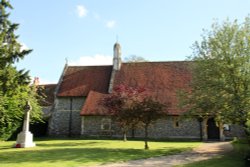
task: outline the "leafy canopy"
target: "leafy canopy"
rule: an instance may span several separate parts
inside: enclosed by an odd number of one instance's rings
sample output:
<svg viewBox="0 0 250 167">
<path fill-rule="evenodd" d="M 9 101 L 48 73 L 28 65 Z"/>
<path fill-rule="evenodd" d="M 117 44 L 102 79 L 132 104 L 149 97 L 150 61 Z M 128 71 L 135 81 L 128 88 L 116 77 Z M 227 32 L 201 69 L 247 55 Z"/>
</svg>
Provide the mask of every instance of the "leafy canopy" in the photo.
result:
<svg viewBox="0 0 250 167">
<path fill-rule="evenodd" d="M 131 55 L 127 57 L 125 57 L 125 62 L 131 63 L 142 62 L 146 62 L 148 61 L 144 58 L 140 56 L 135 55 Z"/>
<path fill-rule="evenodd" d="M 236 123 L 243 124 L 246 122 L 248 114 L 250 110 L 250 18 L 246 17 L 243 23 L 239 24 L 237 20 L 231 22 L 227 20 L 220 24 L 216 22 L 213 24 L 210 31 L 204 31 L 201 42 L 196 42 L 193 46 L 193 55 L 191 56 L 192 64 L 192 75 L 193 77 L 191 85 L 192 91 L 187 93 L 182 100 L 184 105 L 185 106 L 190 109 L 191 113 L 202 117 L 207 116 L 215 116 L 217 120 L 226 123 Z"/>
<path fill-rule="evenodd" d="M 131 87 L 124 85 L 117 85 L 111 94 L 103 99 L 101 103 L 108 109 L 120 126 L 123 132 L 124 137 L 124 141 L 126 141 L 126 134 L 128 130 L 137 127 L 143 127 L 145 134 L 145 149 L 148 149 L 148 128 L 150 124 L 151 124 L 156 120 L 165 115 L 164 109 L 166 106 L 162 104 L 148 95 L 145 88 L 137 87 Z"/>
<path fill-rule="evenodd" d="M 118 123 L 121 128 L 123 132 L 124 137 L 124 141 L 126 141 L 126 135 L 127 131 L 138 124 L 139 120 L 137 114 L 134 109 L 133 106 L 136 101 L 142 101 L 144 98 L 146 94 L 145 93 L 146 90 L 144 88 L 136 87 L 130 87 L 122 84 L 115 87 L 114 88 L 112 93 L 103 99 L 101 103 L 105 106 L 113 116 L 113 117 L 117 123 Z"/>
<path fill-rule="evenodd" d="M 133 110 L 135 111 L 139 121 L 144 129 L 145 134 L 144 138 L 145 144 L 145 149 L 149 149 L 148 142 L 148 128 L 152 123 L 160 118 L 165 115 L 166 115 L 166 111 L 165 113 L 164 110 L 168 106 L 162 104 L 156 100 L 155 100 L 151 97 L 145 97 L 140 103 L 139 101 L 135 102 L 133 106 Z"/>
</svg>

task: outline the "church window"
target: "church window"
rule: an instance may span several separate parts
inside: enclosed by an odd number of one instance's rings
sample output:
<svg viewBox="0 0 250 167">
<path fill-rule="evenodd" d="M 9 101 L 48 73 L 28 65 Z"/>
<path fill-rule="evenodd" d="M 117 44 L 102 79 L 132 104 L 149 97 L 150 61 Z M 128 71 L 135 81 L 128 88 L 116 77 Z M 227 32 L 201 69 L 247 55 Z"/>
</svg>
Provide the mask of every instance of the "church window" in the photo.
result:
<svg viewBox="0 0 250 167">
<path fill-rule="evenodd" d="M 101 130 L 111 130 L 111 119 L 109 118 L 102 118 L 101 123 Z"/>
<path fill-rule="evenodd" d="M 176 128 L 180 127 L 180 121 L 178 117 L 174 117 L 173 120 L 173 127 Z"/>
</svg>

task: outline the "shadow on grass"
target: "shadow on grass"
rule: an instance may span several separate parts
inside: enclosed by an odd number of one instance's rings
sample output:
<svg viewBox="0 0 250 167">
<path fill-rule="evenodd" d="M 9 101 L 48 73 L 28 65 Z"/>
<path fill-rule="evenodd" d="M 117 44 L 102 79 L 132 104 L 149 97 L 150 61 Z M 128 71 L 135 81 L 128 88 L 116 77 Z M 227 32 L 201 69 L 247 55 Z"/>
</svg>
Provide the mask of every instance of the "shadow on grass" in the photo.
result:
<svg viewBox="0 0 250 167">
<path fill-rule="evenodd" d="M 154 150 L 132 149 L 118 149 L 96 148 L 57 148 L 55 149 L 33 150 L 28 150 L 20 151 L 19 149 L 15 150 L 5 151 L 4 156 L 2 152 L 0 155 L 1 163 L 3 164 L 18 163 L 28 162 L 33 163 L 52 163 L 59 162 L 63 163 L 65 162 L 72 161 L 78 164 L 85 164 L 93 162 L 100 164 L 111 162 L 124 161 L 138 159 L 147 158 L 152 156 L 156 156 L 172 154 L 178 153 L 184 150 L 176 149 L 171 149 L 165 150 L 167 149 Z"/>
<path fill-rule="evenodd" d="M 76 146 L 87 146 L 85 145 L 89 146 L 99 144 L 105 143 L 103 142 L 90 142 L 92 141 L 88 142 L 84 142 L 84 143 L 81 141 L 78 142 L 66 142 L 50 143 L 37 143 L 37 146 L 48 147 L 62 147 L 62 146 L 64 147 L 73 146 L 71 147 Z"/>
</svg>

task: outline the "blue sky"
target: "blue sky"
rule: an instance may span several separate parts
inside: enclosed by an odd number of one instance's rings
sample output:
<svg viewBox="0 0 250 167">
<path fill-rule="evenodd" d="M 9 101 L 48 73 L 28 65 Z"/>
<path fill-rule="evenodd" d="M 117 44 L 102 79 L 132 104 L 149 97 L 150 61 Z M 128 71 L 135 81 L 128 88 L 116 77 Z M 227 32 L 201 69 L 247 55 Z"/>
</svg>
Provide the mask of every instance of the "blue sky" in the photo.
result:
<svg viewBox="0 0 250 167">
<path fill-rule="evenodd" d="M 202 29 L 209 29 L 216 18 L 220 23 L 227 18 L 231 20 L 238 19 L 241 23 L 250 12 L 250 0 L 244 0 L 171 0 L 77 0 L 11 0 L 11 3 L 14 8 L 11 12 L 10 21 L 21 24 L 16 34 L 20 35 L 19 40 L 24 46 L 34 51 L 17 64 L 18 68 L 24 68 L 30 71 L 31 77 L 39 77 L 42 83 L 57 83 L 65 64 L 65 58 L 67 58 L 70 65 L 105 64 L 111 64 L 113 51 L 113 46 L 117 39 L 121 45 L 123 58 L 133 55 L 141 56 L 150 61 L 162 61 L 185 60 L 192 52 L 191 46 L 195 41 L 199 40 L 202 33 Z"/>
</svg>

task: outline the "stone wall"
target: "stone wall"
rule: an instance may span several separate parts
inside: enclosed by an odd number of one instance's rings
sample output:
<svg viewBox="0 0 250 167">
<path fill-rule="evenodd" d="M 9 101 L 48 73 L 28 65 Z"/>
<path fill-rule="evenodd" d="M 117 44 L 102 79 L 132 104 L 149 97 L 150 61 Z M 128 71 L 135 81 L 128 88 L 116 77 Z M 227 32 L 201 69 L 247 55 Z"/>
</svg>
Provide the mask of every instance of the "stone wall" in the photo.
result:
<svg viewBox="0 0 250 167">
<path fill-rule="evenodd" d="M 101 136 L 103 130 L 101 129 L 101 125 L 102 119 L 106 118 L 110 118 L 111 117 L 97 116 L 83 116 L 82 119 L 82 123 L 81 127 L 82 131 L 81 130 L 81 135 L 88 136 Z M 111 133 L 111 130 L 110 131 Z"/>
<path fill-rule="evenodd" d="M 245 136 L 245 133 L 243 128 L 238 125 L 230 125 L 229 128 L 229 130 L 224 131 L 224 136 L 225 134 L 226 139 L 232 139 L 233 137 L 242 138 L 240 137 Z"/>
<path fill-rule="evenodd" d="M 55 106 L 52 112 L 49 122 L 49 128 L 48 132 L 50 136 L 76 136 L 80 135 L 85 136 L 99 136 L 118 137 L 122 137 L 122 134 L 120 128 L 110 116 L 80 116 L 80 112 L 85 101 L 85 97 L 73 97 L 71 102 L 71 98 L 57 98 L 55 101 Z M 158 120 L 149 127 L 149 138 L 164 139 L 170 138 L 179 139 L 177 138 L 186 139 L 200 139 L 200 124 L 197 119 L 193 118 L 194 119 L 189 118 L 187 119 L 174 116 L 168 116 Z M 224 131 L 225 139 L 231 139 L 234 137 L 240 137 L 245 134 L 241 127 L 234 125 L 230 125 L 230 131 Z M 144 129 L 135 129 L 133 132 L 129 131 L 127 135 L 128 137 L 132 137 L 132 132 L 135 137 L 144 137 Z M 206 125 L 202 124 L 202 129 L 206 129 Z"/>
<path fill-rule="evenodd" d="M 48 118 L 50 114 L 52 107 L 53 106 L 42 106 L 42 114 L 44 118 Z"/>
<path fill-rule="evenodd" d="M 153 124 L 150 126 L 149 131 L 149 136 L 152 138 L 178 138 L 199 139 L 200 137 L 200 132 L 199 123 L 197 119 L 181 119 L 175 116 L 169 116 L 158 120 Z M 136 136 L 144 137 L 144 131 L 138 131 L 140 132 L 139 134 L 137 130 L 136 132 Z"/>
<path fill-rule="evenodd" d="M 157 139 L 192 139 L 201 140 L 201 135 L 200 128 L 203 129 L 206 128 L 203 123 L 200 127 L 200 123 L 197 119 L 193 118 L 182 118 L 174 116 L 168 116 L 158 120 L 150 126 L 149 131 L 149 137 Z M 81 136 L 97 136 L 118 137 L 122 137 L 121 131 L 119 127 L 111 117 L 107 116 L 83 116 L 82 119 L 82 129 Z M 230 130 L 223 132 L 226 139 L 231 139 L 234 137 L 242 137 L 244 134 L 243 128 L 236 125 L 230 125 Z M 102 125 L 103 119 L 107 119 L 111 119 L 110 129 L 102 129 Z M 134 129 L 134 137 L 144 137 L 144 129 Z M 132 137 L 132 131 L 129 131 L 127 135 L 128 137 Z M 204 132 L 202 132 L 203 137 L 204 136 Z"/>
<path fill-rule="evenodd" d="M 73 136 L 80 135 L 81 131 L 81 121 L 80 112 L 85 101 L 85 97 L 78 97 L 68 98 L 58 97 L 55 101 L 55 106 L 53 110 L 52 111 L 51 116 L 49 122 L 49 128 L 48 132 L 50 136 Z"/>
<path fill-rule="evenodd" d="M 150 126 L 149 131 L 149 137 L 152 138 L 182 138 L 199 139 L 200 137 L 199 122 L 195 119 L 182 119 L 176 120 L 176 117 L 172 116 L 169 116 L 159 120 Z M 101 129 L 102 125 L 102 120 L 106 118 L 112 119 L 110 117 L 100 116 L 84 116 L 86 117 L 82 117 L 82 130 L 81 134 L 84 136 L 104 136 L 121 137 L 122 135 L 121 131 L 113 119 L 111 122 L 111 128 L 109 129 Z M 134 133 L 136 138 L 137 137 L 143 137 L 144 135 L 144 130 L 142 129 L 135 129 Z M 127 134 L 128 138 L 132 136 L 132 131 L 131 131 Z M 178 126 L 176 126 L 176 121 L 178 121 Z"/>
</svg>

